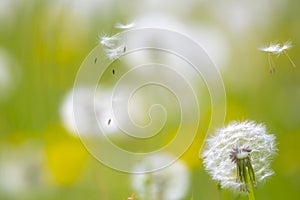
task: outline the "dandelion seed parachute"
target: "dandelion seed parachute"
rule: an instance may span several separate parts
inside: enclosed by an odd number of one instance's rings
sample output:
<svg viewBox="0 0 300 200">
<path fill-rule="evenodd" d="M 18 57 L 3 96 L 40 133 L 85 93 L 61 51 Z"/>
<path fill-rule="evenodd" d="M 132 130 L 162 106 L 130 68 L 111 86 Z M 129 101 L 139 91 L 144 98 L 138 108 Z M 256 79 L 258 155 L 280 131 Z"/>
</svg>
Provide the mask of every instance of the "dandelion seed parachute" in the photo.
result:
<svg viewBox="0 0 300 200">
<path fill-rule="evenodd" d="M 259 48 L 257 48 L 261 51 L 267 52 L 270 53 L 278 54 L 279 50 L 281 49 L 280 44 L 272 44 L 272 43 L 268 46 L 263 46 Z"/>
<path fill-rule="evenodd" d="M 117 23 L 115 26 L 115 28 L 120 29 L 130 29 L 135 27 L 135 24 L 133 23 L 125 24 Z"/>
<path fill-rule="evenodd" d="M 114 48 L 119 45 L 119 44 L 121 40 L 121 38 L 120 37 L 116 35 L 110 36 L 104 35 L 106 36 L 99 36 L 99 44 L 103 45 L 103 47 L 108 48 Z"/>
<path fill-rule="evenodd" d="M 126 47 L 119 35 L 107 36 L 106 34 L 105 36 L 99 37 L 99 44 L 101 44 L 102 45 L 107 56 L 110 60 L 114 60 L 119 58 L 125 53 L 126 49 Z"/>
<path fill-rule="evenodd" d="M 288 54 L 287 51 L 288 50 L 292 47 L 292 43 L 290 41 L 286 41 L 288 42 L 285 42 L 281 45 L 280 43 L 274 44 L 271 43 L 269 46 L 263 46 L 257 49 L 261 50 L 259 51 L 267 52 L 268 54 L 268 59 L 270 67 L 270 72 L 272 73 L 274 70 L 274 66 L 273 61 L 271 57 L 271 54 L 275 54 L 279 56 L 280 55 L 283 53 L 285 54 L 293 66 L 294 67 L 296 67 L 295 63 L 293 61 Z"/>
<path fill-rule="evenodd" d="M 121 45 L 114 47 L 116 48 L 107 48 L 103 50 L 105 51 L 108 58 L 112 60 L 120 58 L 125 52 L 126 50 L 126 46 L 123 44 L 119 44 Z"/>
</svg>

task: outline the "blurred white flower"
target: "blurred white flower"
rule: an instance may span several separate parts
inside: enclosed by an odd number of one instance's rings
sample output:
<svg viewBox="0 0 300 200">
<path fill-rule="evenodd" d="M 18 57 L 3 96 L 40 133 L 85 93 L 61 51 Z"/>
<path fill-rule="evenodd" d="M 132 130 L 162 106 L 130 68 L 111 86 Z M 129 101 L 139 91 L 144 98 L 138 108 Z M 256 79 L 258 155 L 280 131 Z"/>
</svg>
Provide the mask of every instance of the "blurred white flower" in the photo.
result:
<svg viewBox="0 0 300 200">
<path fill-rule="evenodd" d="M 205 0 L 206 9 L 209 10 L 210 15 L 224 26 L 233 33 L 235 34 L 235 37 L 244 36 L 247 34 L 252 34 L 259 29 L 262 30 L 268 29 L 272 22 L 276 22 L 278 13 L 278 9 L 283 10 L 286 8 L 287 2 L 283 0 L 245 0 L 241 1 L 235 0 L 226 0 L 228 1 L 219 0 L 213 1 Z"/>
<path fill-rule="evenodd" d="M 189 186 L 189 171 L 187 167 L 183 162 L 179 160 L 174 163 L 168 167 L 161 169 L 158 168 L 161 167 L 161 163 L 169 162 L 171 160 L 175 160 L 171 154 L 162 154 L 160 155 L 146 157 L 146 158 L 134 167 L 138 171 L 146 171 L 149 169 L 157 168 L 159 170 L 151 173 L 137 174 L 132 175 L 132 186 L 137 195 L 136 196 L 141 199 L 150 200 L 157 199 L 155 200 L 183 199 L 187 193 Z"/>
<path fill-rule="evenodd" d="M 270 73 L 273 73 L 275 69 L 273 60 L 272 59 L 271 54 L 275 54 L 279 56 L 280 55 L 283 53 L 285 54 L 293 66 L 294 67 L 296 67 L 295 63 L 292 60 L 288 54 L 287 51 L 288 50 L 292 47 L 292 43 L 289 41 L 282 43 L 281 45 L 280 43 L 274 44 L 270 43 L 270 45 L 268 46 L 263 46 L 259 48 L 257 48 L 261 51 L 269 53 L 268 54 L 268 60 L 270 68 Z"/>
<path fill-rule="evenodd" d="M 8 65 L 9 65 L 7 58 L 3 51 L 0 48 L 0 94 L 5 92 L 4 91 L 10 86 L 12 80 L 10 79 L 12 78 L 11 76 L 10 69 Z"/>
<path fill-rule="evenodd" d="M 206 23 L 199 23 L 195 24 L 190 22 L 185 22 L 180 19 L 175 18 L 174 16 L 160 13 L 152 13 L 148 14 L 143 14 L 135 18 L 135 22 L 136 28 L 154 28 L 171 30 L 187 36 L 199 44 L 207 53 L 213 62 L 220 68 L 221 68 L 227 64 L 230 52 L 230 47 L 224 32 L 216 27 L 210 24 Z M 129 38 L 128 44 L 138 44 L 138 43 L 151 46 L 152 43 L 161 43 L 165 46 L 169 46 L 169 50 L 170 49 L 175 46 L 179 46 L 184 41 L 178 41 L 174 44 L 170 43 L 166 44 L 168 40 L 165 38 L 170 36 L 169 35 L 157 34 L 158 35 L 146 36 L 143 38 Z M 140 54 L 135 57 L 135 60 L 148 60 L 147 51 L 139 52 L 137 53 Z M 168 62 L 173 63 L 167 56 L 166 60 L 165 57 L 161 56 L 160 59 L 164 59 Z M 190 48 L 185 51 L 192 51 Z M 175 59 L 175 64 L 177 61 Z"/>
<path fill-rule="evenodd" d="M 9 24 L 14 22 L 13 21 L 15 18 L 15 13 L 21 8 L 20 5 L 22 5 L 23 2 L 20 0 L 1 0 L 0 3 L 0 17 L 1 25 L 5 24 L 6 25 L 11 25 Z"/>
<path fill-rule="evenodd" d="M 114 5 L 116 1 L 117 0 L 71 0 L 73 1 L 65 0 L 54 0 L 50 2 L 52 3 L 57 7 L 63 7 L 68 13 L 83 19 L 85 20 L 89 20 L 89 19 L 97 14 L 100 15 L 107 16 L 111 14 L 110 12 L 114 9 Z"/>
<path fill-rule="evenodd" d="M 4 49 L 0 47 L 0 98 L 3 97 L 7 96 L 18 83 L 20 74 L 19 69 L 20 68 L 17 63 L 16 61 L 11 54 Z"/>
<path fill-rule="evenodd" d="M 221 185 L 222 188 L 230 188 L 235 190 L 239 188 L 243 190 L 247 190 L 247 184 L 243 172 L 248 172 L 252 183 L 255 187 L 256 182 L 261 182 L 274 173 L 270 167 L 271 161 L 276 153 L 277 150 L 275 140 L 275 136 L 271 134 L 267 134 L 265 126 L 262 124 L 257 124 L 251 121 L 246 121 L 244 122 L 233 122 L 224 128 L 217 130 L 216 134 L 206 140 L 206 146 L 201 156 L 203 157 L 203 161 L 205 168 L 212 177 L 212 179 L 218 181 Z"/>
<path fill-rule="evenodd" d="M 47 172 L 43 165 L 43 156 L 39 147 L 39 143 L 28 141 L 28 142 L 16 145 L 5 144 L 1 143 L 0 150 L 0 193 L 11 196 L 21 196 L 29 193 L 36 191 L 42 187 L 46 184 L 46 178 L 45 176 Z"/>
<path fill-rule="evenodd" d="M 198 7 L 196 6 L 204 0 L 186 0 L 182 1 L 164 0 L 165 1 L 157 0 L 144 0 L 142 1 L 136 1 L 134 7 L 137 9 L 133 10 L 138 14 L 142 14 L 141 15 L 155 12 L 160 13 L 170 14 L 178 16 L 186 16 L 191 15 L 191 10 Z"/>
<path fill-rule="evenodd" d="M 76 88 L 68 93 L 63 101 L 60 111 L 61 117 L 64 125 L 68 131 L 77 135 L 76 132 L 78 131 L 79 136 L 89 137 L 90 136 L 99 136 L 102 134 L 97 134 L 101 130 L 105 133 L 114 133 L 119 129 L 115 123 L 111 107 L 111 103 L 110 92 L 108 91 L 95 92 L 95 90 L 91 88 L 85 87 L 81 88 Z"/>
</svg>

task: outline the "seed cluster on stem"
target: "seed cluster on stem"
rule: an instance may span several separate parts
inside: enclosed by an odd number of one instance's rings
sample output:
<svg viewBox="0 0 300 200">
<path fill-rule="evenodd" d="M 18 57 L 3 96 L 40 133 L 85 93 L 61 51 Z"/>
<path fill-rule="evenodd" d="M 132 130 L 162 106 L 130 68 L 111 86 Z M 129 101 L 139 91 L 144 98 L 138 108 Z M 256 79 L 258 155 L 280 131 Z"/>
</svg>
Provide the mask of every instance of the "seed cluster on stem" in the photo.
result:
<svg viewBox="0 0 300 200">
<path fill-rule="evenodd" d="M 266 128 L 263 124 L 257 124 L 252 121 L 246 121 L 242 122 L 232 122 L 227 126 L 217 130 L 217 133 L 207 139 L 205 149 L 201 155 L 203 159 L 204 166 L 213 179 L 219 182 L 222 188 L 228 188 L 245 192 L 250 192 L 252 187 L 256 187 L 257 182 L 261 182 L 274 173 L 270 166 L 272 159 L 276 153 L 277 150 L 275 140 L 275 136 L 267 133 Z"/>
</svg>

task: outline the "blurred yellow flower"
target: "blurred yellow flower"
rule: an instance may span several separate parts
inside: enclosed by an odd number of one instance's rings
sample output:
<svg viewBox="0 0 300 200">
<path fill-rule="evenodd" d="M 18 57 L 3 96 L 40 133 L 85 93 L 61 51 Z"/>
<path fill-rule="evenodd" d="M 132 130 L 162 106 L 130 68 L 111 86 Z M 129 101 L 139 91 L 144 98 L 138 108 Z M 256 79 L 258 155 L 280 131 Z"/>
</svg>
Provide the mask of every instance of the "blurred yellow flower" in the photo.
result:
<svg viewBox="0 0 300 200">
<path fill-rule="evenodd" d="M 78 139 L 71 137 L 66 137 L 65 133 L 61 131 L 61 135 L 64 135 L 64 138 L 59 137 L 55 137 L 58 134 L 54 134 L 54 139 L 47 143 L 46 149 L 47 161 L 50 169 L 53 174 L 53 177 L 56 183 L 63 184 L 72 184 L 79 176 L 85 164 L 88 153 L 84 148 L 84 147 Z"/>
</svg>

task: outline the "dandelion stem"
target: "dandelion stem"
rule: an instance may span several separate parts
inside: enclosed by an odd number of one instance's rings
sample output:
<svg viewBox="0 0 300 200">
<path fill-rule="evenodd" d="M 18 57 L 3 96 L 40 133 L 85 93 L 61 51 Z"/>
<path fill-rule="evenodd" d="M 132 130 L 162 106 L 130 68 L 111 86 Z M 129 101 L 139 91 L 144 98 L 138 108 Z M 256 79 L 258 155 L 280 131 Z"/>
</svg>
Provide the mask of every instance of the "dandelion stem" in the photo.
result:
<svg viewBox="0 0 300 200">
<path fill-rule="evenodd" d="M 253 188 L 253 184 L 250 177 L 251 175 L 249 171 L 249 170 L 250 169 L 246 170 L 246 176 L 247 180 L 245 181 L 247 181 L 248 189 L 248 196 L 249 200 L 255 200 L 254 192 Z"/>
</svg>

